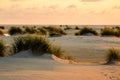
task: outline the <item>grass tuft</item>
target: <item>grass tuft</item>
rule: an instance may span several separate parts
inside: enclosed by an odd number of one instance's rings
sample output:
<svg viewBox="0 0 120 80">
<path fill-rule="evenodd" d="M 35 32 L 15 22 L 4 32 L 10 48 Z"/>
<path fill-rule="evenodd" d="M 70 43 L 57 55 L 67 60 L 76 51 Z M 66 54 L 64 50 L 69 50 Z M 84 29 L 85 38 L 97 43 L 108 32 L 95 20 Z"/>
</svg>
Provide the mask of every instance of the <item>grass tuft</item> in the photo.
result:
<svg viewBox="0 0 120 80">
<path fill-rule="evenodd" d="M 5 29 L 5 27 L 4 26 L 0 26 L 0 29 Z"/>
<path fill-rule="evenodd" d="M 94 35 L 98 35 L 98 33 L 93 29 L 89 27 L 85 27 L 81 29 L 79 30 L 81 31 L 76 32 L 75 35 L 85 35 L 89 33 L 93 34 Z"/>
<path fill-rule="evenodd" d="M 22 34 L 23 32 L 21 28 L 17 27 L 11 27 L 8 31 L 9 34 L 11 35 L 18 34 Z"/>
<path fill-rule="evenodd" d="M 114 28 L 106 27 L 103 29 L 101 29 L 101 35 L 104 36 L 113 36 L 120 37 L 120 29 L 118 27 Z"/>
<path fill-rule="evenodd" d="M 4 54 L 5 50 L 5 46 L 2 40 L 0 40 L 0 57 L 4 57 L 5 56 L 5 52 Z"/>
<path fill-rule="evenodd" d="M 76 25 L 75 30 L 78 30 L 81 29 L 77 26 Z"/>
<path fill-rule="evenodd" d="M 3 31 L 1 29 L 0 31 L 0 35 L 4 35 Z"/>
<path fill-rule="evenodd" d="M 39 36 L 31 36 L 27 37 L 26 36 L 22 37 L 16 37 L 14 40 L 13 48 L 13 52 L 16 53 L 21 51 L 30 49 L 33 53 L 35 55 L 49 54 L 53 54 L 57 56 L 58 57 L 62 56 L 62 51 L 60 47 L 57 47 L 53 45 L 47 40 L 43 37 Z"/>
<path fill-rule="evenodd" d="M 39 33 L 38 31 L 38 33 L 42 35 L 47 35 L 48 34 L 47 30 L 43 27 L 42 28 L 38 28 Z"/>
<path fill-rule="evenodd" d="M 110 48 L 108 51 L 106 58 L 107 62 L 107 63 L 111 63 L 112 61 L 116 61 L 120 60 L 120 53 L 117 49 L 113 48 Z"/>
<path fill-rule="evenodd" d="M 65 26 L 64 30 L 67 30 L 72 29 L 70 26 L 66 25 Z"/>
<path fill-rule="evenodd" d="M 38 32 L 37 31 L 34 27 L 30 27 L 26 26 L 24 32 L 29 34 L 33 34 Z"/>
<path fill-rule="evenodd" d="M 50 33 L 48 34 L 52 37 L 53 36 L 59 36 L 66 35 L 66 32 L 60 28 L 55 28 L 57 27 L 48 26 L 50 27 L 46 27 L 46 30 Z"/>
</svg>

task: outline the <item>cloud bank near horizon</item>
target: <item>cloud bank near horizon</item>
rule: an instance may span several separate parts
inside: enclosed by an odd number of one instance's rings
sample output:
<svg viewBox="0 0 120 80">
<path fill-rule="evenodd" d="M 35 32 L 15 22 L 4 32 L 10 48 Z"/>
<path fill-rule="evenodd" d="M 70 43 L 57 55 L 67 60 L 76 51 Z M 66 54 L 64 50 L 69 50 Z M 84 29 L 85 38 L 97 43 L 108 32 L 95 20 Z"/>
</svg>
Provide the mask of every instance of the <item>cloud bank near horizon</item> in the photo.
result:
<svg viewBox="0 0 120 80">
<path fill-rule="evenodd" d="M 119 24 L 120 18 L 120 1 L 118 0 L 73 0 L 52 0 L 48 3 L 49 0 L 35 0 L 37 1 L 31 0 L 1 0 L 0 3 L 0 23 L 2 24 L 8 23 L 19 24 L 23 23 L 38 24 Z"/>
</svg>

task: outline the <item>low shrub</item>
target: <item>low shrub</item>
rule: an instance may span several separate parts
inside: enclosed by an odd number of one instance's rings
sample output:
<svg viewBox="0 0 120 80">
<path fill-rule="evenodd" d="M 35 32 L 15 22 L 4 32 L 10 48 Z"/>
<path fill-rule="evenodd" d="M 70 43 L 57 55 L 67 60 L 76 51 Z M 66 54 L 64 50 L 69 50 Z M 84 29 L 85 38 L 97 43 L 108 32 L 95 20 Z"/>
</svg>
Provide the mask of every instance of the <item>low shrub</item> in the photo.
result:
<svg viewBox="0 0 120 80">
<path fill-rule="evenodd" d="M 110 48 L 108 51 L 106 58 L 107 62 L 107 63 L 111 63 L 112 61 L 116 61 L 120 60 L 120 53 L 117 49 L 113 48 Z"/>
<path fill-rule="evenodd" d="M 22 34 L 23 32 L 21 28 L 17 27 L 11 27 L 8 31 L 9 34 L 11 35 L 18 34 Z"/>
<path fill-rule="evenodd" d="M 5 46 L 2 40 L 0 40 L 0 57 L 4 57 L 5 55 Z"/>
<path fill-rule="evenodd" d="M 98 33 L 93 29 L 89 27 L 85 27 L 81 29 L 79 30 L 81 31 L 76 32 L 75 35 L 85 35 L 89 33 L 93 34 L 94 35 L 98 35 Z"/>
</svg>

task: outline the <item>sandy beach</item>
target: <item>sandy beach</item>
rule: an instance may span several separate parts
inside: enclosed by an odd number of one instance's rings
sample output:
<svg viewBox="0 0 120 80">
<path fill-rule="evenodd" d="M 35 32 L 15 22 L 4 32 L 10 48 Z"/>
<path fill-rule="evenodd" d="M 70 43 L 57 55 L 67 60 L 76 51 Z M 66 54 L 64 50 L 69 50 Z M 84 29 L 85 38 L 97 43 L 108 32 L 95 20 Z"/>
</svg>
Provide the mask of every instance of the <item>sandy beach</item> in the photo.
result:
<svg viewBox="0 0 120 80">
<path fill-rule="evenodd" d="M 57 57 L 53 55 L 49 54 L 45 54 L 41 56 L 34 56 L 30 50 L 24 51 L 22 51 L 16 54 L 6 57 L 0 57 L 0 80 L 89 80 L 87 79 L 94 80 L 120 80 L 120 65 L 118 64 L 104 65 L 106 52 L 110 47 L 114 47 L 120 50 L 120 38 L 116 37 L 111 37 L 91 36 L 74 36 L 74 33 L 77 31 L 72 29 L 71 30 L 67 30 L 68 35 L 67 35 L 60 37 L 46 37 L 46 39 L 50 41 L 52 43 L 61 47 L 67 53 L 68 53 L 79 61 L 80 62 L 75 63 L 68 60 L 64 60 Z M 20 35 L 15 35 L 17 36 L 1 36 L 0 39 L 4 40 L 4 42 L 8 45 L 12 43 L 13 43 L 13 37 L 16 37 Z"/>
<path fill-rule="evenodd" d="M 70 64 L 62 62 L 57 61 L 50 55 L 45 55 L 37 57 L 35 56 L 31 56 L 30 51 L 26 51 L 24 52 L 20 52 L 20 53 L 15 55 L 11 57 L 0 58 L 0 65 L 1 63 L 0 70 L 0 80 L 62 80 L 89 80 L 87 79 L 94 80 L 119 80 L 120 78 L 120 74 L 119 69 L 120 71 L 120 66 L 116 65 L 108 65 L 90 64 Z M 22 54 L 28 54 L 26 55 L 22 56 L 24 55 Z"/>
</svg>

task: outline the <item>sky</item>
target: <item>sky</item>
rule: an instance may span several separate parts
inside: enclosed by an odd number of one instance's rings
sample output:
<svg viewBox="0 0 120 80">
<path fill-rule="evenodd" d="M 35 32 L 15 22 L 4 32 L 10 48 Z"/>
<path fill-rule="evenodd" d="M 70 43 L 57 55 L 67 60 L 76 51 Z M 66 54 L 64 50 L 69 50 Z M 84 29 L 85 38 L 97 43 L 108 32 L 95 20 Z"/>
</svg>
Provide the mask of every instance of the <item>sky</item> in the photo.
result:
<svg viewBox="0 0 120 80">
<path fill-rule="evenodd" d="M 93 25 L 101 25 L 105 24 L 107 25 L 109 24 L 116 25 L 120 24 L 120 0 L 0 0 L 0 24 L 68 24 L 75 25 L 73 24 L 80 25 L 86 24 Z"/>
</svg>

